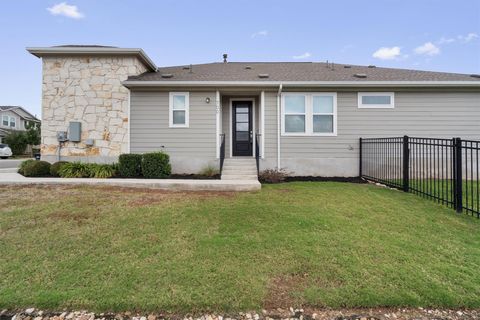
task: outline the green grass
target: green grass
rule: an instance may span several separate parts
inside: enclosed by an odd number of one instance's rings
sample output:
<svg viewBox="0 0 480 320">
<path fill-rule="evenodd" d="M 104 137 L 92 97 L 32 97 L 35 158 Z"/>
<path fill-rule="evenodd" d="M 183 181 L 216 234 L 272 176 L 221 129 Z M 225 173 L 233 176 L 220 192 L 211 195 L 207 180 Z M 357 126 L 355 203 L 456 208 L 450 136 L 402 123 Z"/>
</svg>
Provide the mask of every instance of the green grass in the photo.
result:
<svg viewBox="0 0 480 320">
<path fill-rule="evenodd" d="M 0 308 L 15 308 L 31 306 L 50 309 L 83 308 L 99 311 L 131 310 L 185 312 L 198 311 L 234 311 L 280 306 L 356 307 L 397 306 L 480 307 L 480 221 L 414 195 L 371 185 L 321 182 L 315 183 L 302 182 L 263 186 L 262 191 L 249 193 L 171 193 L 158 191 L 84 187 L 0 187 Z"/>
</svg>

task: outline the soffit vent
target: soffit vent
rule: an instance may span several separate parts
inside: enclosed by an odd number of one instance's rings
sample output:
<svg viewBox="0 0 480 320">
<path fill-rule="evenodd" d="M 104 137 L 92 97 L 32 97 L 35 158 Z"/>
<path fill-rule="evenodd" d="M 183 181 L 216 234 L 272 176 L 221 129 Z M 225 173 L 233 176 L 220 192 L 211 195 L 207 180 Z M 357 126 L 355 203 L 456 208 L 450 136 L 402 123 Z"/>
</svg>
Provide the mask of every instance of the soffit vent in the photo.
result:
<svg viewBox="0 0 480 320">
<path fill-rule="evenodd" d="M 263 79 L 268 78 L 269 78 L 269 74 L 263 73 L 265 74 L 258 74 L 258 77 Z"/>
<path fill-rule="evenodd" d="M 480 74 L 471 74 L 470 77 L 476 78 L 480 78 Z"/>
<path fill-rule="evenodd" d="M 161 74 L 161 77 L 164 78 L 172 78 L 173 76 L 173 74 L 169 73 L 165 73 Z"/>
<path fill-rule="evenodd" d="M 355 76 L 353 77 L 361 78 L 365 78 L 368 76 L 364 73 L 357 73 L 353 75 Z"/>
</svg>

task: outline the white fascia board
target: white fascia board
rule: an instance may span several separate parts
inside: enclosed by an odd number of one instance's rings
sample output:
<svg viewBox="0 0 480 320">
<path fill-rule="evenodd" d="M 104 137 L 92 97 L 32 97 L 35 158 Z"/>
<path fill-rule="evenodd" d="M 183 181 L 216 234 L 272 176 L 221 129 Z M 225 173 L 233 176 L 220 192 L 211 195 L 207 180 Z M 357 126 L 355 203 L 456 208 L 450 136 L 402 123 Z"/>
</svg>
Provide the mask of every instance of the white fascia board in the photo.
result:
<svg viewBox="0 0 480 320">
<path fill-rule="evenodd" d="M 281 83 L 284 87 L 480 87 L 480 81 L 180 81 L 150 81 L 126 80 L 121 83 L 127 87 L 170 87 L 181 86 L 204 87 L 218 86 L 231 87 L 244 86 L 249 87 L 278 87 Z"/>
<path fill-rule="evenodd" d="M 26 50 L 33 55 L 40 58 L 44 56 L 59 55 L 79 55 L 83 54 L 88 55 L 135 55 L 139 57 L 141 61 L 145 63 L 152 71 L 156 71 L 157 67 L 155 64 L 141 48 L 121 48 L 99 47 L 27 47 Z"/>
</svg>

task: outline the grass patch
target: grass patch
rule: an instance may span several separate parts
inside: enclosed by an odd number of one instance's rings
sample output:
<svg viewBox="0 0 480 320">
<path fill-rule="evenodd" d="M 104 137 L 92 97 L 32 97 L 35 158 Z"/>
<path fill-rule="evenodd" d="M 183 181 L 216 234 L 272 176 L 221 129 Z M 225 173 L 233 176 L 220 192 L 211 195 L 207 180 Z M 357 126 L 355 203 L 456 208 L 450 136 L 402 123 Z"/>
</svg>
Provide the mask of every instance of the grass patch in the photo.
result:
<svg viewBox="0 0 480 320">
<path fill-rule="evenodd" d="M 94 187 L 0 187 L 0 254 L 0 308 L 15 308 L 31 306 L 50 309 L 77 308 L 105 311 L 133 310 L 182 312 L 203 311 L 234 311 L 267 307 L 306 305 L 322 307 L 424 306 L 447 307 L 480 307 L 480 272 L 480 245 L 479 220 L 455 214 L 452 210 L 414 195 L 369 185 L 328 182 L 296 182 L 277 185 L 264 185 L 262 191 L 249 193 L 194 193 Z"/>
</svg>

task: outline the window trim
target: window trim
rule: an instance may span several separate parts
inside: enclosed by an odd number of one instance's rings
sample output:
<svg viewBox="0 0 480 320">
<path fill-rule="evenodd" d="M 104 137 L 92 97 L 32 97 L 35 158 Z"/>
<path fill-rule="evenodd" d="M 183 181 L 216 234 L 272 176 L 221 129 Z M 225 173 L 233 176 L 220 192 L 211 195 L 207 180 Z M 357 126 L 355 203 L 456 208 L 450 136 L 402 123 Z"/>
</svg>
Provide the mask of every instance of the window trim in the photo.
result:
<svg viewBox="0 0 480 320">
<path fill-rule="evenodd" d="M 189 126 L 189 111 L 190 107 L 189 100 L 189 92 L 169 92 L 169 127 L 172 128 L 188 128 Z M 185 96 L 185 124 L 174 124 L 173 121 L 173 110 L 174 112 L 173 106 L 174 96 Z M 182 109 L 178 109 L 176 110 L 180 110 Z"/>
<path fill-rule="evenodd" d="M 9 126 L 10 128 L 14 128 L 18 127 L 16 126 L 17 122 L 16 120 L 17 120 L 14 116 L 10 116 Z M 11 126 L 12 122 L 13 119 L 13 124 L 15 125 Z"/>
<path fill-rule="evenodd" d="M 7 127 L 9 127 L 10 121 L 9 117 L 10 118 L 8 115 L 2 115 L 2 123 L 1 121 L 2 126 Z M 4 122 L 6 118 L 7 123 L 5 126 Z"/>
<path fill-rule="evenodd" d="M 284 92 L 281 96 L 281 136 L 319 136 L 332 137 L 338 135 L 337 128 L 337 92 Z M 305 132 L 285 132 L 285 96 L 290 95 L 305 95 Z M 333 132 L 324 133 L 320 132 L 313 132 L 313 96 L 329 96 L 333 97 L 333 113 L 330 115 L 333 115 Z M 319 113 L 314 115 L 320 115 Z"/>
<path fill-rule="evenodd" d="M 395 108 L 395 102 L 394 100 L 395 96 L 394 92 L 358 92 L 358 108 L 369 109 L 391 109 Z M 362 101 L 362 97 L 365 96 L 389 96 L 390 98 L 390 103 L 389 105 L 385 104 L 363 104 Z"/>
</svg>

